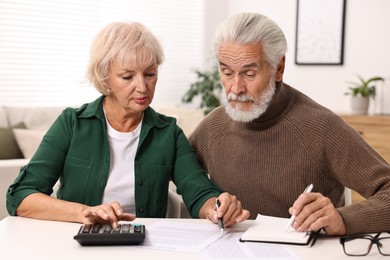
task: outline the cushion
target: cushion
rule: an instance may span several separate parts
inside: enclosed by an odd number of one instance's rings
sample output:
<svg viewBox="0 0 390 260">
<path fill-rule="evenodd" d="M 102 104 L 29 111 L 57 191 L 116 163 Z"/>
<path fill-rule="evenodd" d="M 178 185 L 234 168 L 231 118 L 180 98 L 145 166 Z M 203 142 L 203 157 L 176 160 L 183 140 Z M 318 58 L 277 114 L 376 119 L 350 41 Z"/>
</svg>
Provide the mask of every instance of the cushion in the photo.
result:
<svg viewBox="0 0 390 260">
<path fill-rule="evenodd" d="M 29 159 L 33 156 L 40 144 L 46 131 L 47 130 L 29 129 L 13 129 L 13 132 L 15 136 L 16 140 L 17 143 L 24 157 Z"/>
<path fill-rule="evenodd" d="M 9 121 L 9 125 L 13 125 L 18 122 L 24 122 L 24 123 L 28 129 L 43 129 L 47 130 L 51 126 L 55 120 L 61 113 L 65 107 L 14 107 L 10 106 L 5 108 L 8 116 Z"/>
<path fill-rule="evenodd" d="M 175 117 L 177 120 L 177 125 L 182 128 L 183 132 L 185 133 L 187 137 L 191 134 L 204 117 L 204 112 L 200 109 L 191 108 L 183 107 L 170 106 L 166 106 L 156 105 L 158 106 L 153 106 L 153 107 L 156 111 L 165 115 Z"/>
<path fill-rule="evenodd" d="M 23 123 L 19 123 L 12 128 L 11 127 L 7 128 L 0 128 L 0 159 L 18 159 L 23 158 L 23 155 L 18 145 L 13 132 L 13 128 L 25 128 L 25 126 Z"/>
</svg>

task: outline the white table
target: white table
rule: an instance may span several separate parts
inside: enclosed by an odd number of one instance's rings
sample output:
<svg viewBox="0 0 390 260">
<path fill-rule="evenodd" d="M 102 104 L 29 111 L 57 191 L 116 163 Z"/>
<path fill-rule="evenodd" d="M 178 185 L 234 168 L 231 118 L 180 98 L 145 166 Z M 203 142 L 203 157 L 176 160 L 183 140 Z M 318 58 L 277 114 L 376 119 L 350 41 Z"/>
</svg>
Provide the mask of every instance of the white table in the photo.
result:
<svg viewBox="0 0 390 260">
<path fill-rule="evenodd" d="M 183 260 L 199 259 L 198 254 L 147 249 L 134 246 L 94 247 L 81 247 L 73 237 L 79 230 L 80 224 L 63 222 L 37 220 L 19 217 L 7 217 L 0 222 L 0 259 L 58 260 L 65 259 L 63 260 L 91 259 L 95 260 L 120 259 L 166 259 L 173 260 L 178 259 Z M 333 260 L 344 259 L 358 259 L 355 257 L 349 257 L 344 254 L 343 250 L 338 238 L 334 237 L 320 237 L 313 247 L 289 246 L 292 249 L 303 259 L 313 260 L 314 259 L 329 259 Z M 370 253 L 365 259 L 385 259 L 379 253 L 375 245 Z M 136 222 L 146 225 L 146 231 L 148 225 L 163 219 L 156 219 L 137 218 Z M 248 220 L 235 226 L 234 229 L 245 231 L 253 221 Z M 198 223 L 210 224 L 209 220 L 181 219 L 164 219 L 171 221 L 192 221 Z"/>
</svg>

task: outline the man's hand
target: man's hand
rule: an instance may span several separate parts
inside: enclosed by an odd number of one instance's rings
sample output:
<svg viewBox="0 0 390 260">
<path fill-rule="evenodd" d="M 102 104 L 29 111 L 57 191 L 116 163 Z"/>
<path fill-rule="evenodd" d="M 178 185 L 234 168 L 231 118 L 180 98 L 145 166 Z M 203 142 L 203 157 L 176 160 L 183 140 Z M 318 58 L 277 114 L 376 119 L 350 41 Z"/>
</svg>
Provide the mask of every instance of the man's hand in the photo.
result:
<svg viewBox="0 0 390 260">
<path fill-rule="evenodd" d="M 289 208 L 289 213 L 296 216 L 295 220 L 292 226 L 295 230 L 300 232 L 307 231 L 315 231 L 320 230 L 322 227 L 327 235 L 345 235 L 346 231 L 345 225 L 343 220 L 341 216 L 329 199 L 321 194 L 312 192 L 312 193 L 301 194 L 290 209 Z"/>
<path fill-rule="evenodd" d="M 202 206 L 200 217 L 206 217 L 210 219 L 214 223 L 218 223 L 220 217 L 223 219 L 224 225 L 226 227 L 232 226 L 233 224 L 241 222 L 249 218 L 250 214 L 248 210 L 243 209 L 241 203 L 237 198 L 237 197 L 226 192 L 221 194 L 218 198 L 220 202 L 220 207 L 219 205 L 218 213 L 215 205 L 217 197 L 211 198 Z M 202 214 L 203 211 L 206 214 Z"/>
<path fill-rule="evenodd" d="M 110 223 L 113 228 L 116 228 L 118 224 L 118 221 L 130 221 L 135 220 L 136 216 L 132 214 L 124 213 L 119 203 L 115 201 L 109 204 L 104 204 L 92 207 L 88 207 L 83 210 L 82 215 L 82 223 L 86 224 L 105 223 Z"/>
</svg>

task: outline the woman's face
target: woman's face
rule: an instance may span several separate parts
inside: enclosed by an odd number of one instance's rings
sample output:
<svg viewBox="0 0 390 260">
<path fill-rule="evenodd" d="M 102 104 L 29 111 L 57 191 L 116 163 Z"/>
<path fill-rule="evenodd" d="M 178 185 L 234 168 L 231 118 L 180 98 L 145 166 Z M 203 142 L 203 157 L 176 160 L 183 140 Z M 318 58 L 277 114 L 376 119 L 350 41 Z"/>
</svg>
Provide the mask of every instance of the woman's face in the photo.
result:
<svg viewBox="0 0 390 260">
<path fill-rule="evenodd" d="M 123 68 L 120 63 L 114 61 L 109 68 L 109 77 L 107 81 L 108 86 L 111 90 L 109 97 L 115 104 L 130 112 L 142 112 L 150 105 L 153 99 L 158 76 L 158 66 L 156 63 L 150 64 L 127 65 Z"/>
</svg>

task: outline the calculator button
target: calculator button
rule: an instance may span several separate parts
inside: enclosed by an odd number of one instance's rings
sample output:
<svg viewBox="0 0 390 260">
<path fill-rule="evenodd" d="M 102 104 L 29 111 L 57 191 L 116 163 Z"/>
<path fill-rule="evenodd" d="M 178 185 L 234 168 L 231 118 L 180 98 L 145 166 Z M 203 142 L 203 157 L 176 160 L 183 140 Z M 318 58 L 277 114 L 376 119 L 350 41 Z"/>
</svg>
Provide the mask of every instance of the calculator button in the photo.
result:
<svg viewBox="0 0 390 260">
<path fill-rule="evenodd" d="M 137 233 L 141 232 L 142 229 L 140 225 L 135 225 L 134 228 L 134 232 L 138 232 Z"/>
<path fill-rule="evenodd" d="M 82 233 L 89 233 L 92 228 L 92 225 L 88 224 L 86 225 L 85 225 L 82 231 Z"/>
<path fill-rule="evenodd" d="M 117 228 L 113 228 L 112 231 L 112 233 L 120 233 L 121 226 L 119 224 Z"/>
<path fill-rule="evenodd" d="M 123 224 L 122 227 L 122 232 L 120 233 L 129 233 L 130 231 L 130 226 L 132 225 L 128 224 Z"/>
<path fill-rule="evenodd" d="M 94 225 L 92 229 L 91 233 L 99 233 L 99 232 L 101 228 L 101 226 L 99 225 Z"/>
<path fill-rule="evenodd" d="M 111 225 L 104 225 L 103 233 L 110 233 L 112 229 Z"/>
</svg>

